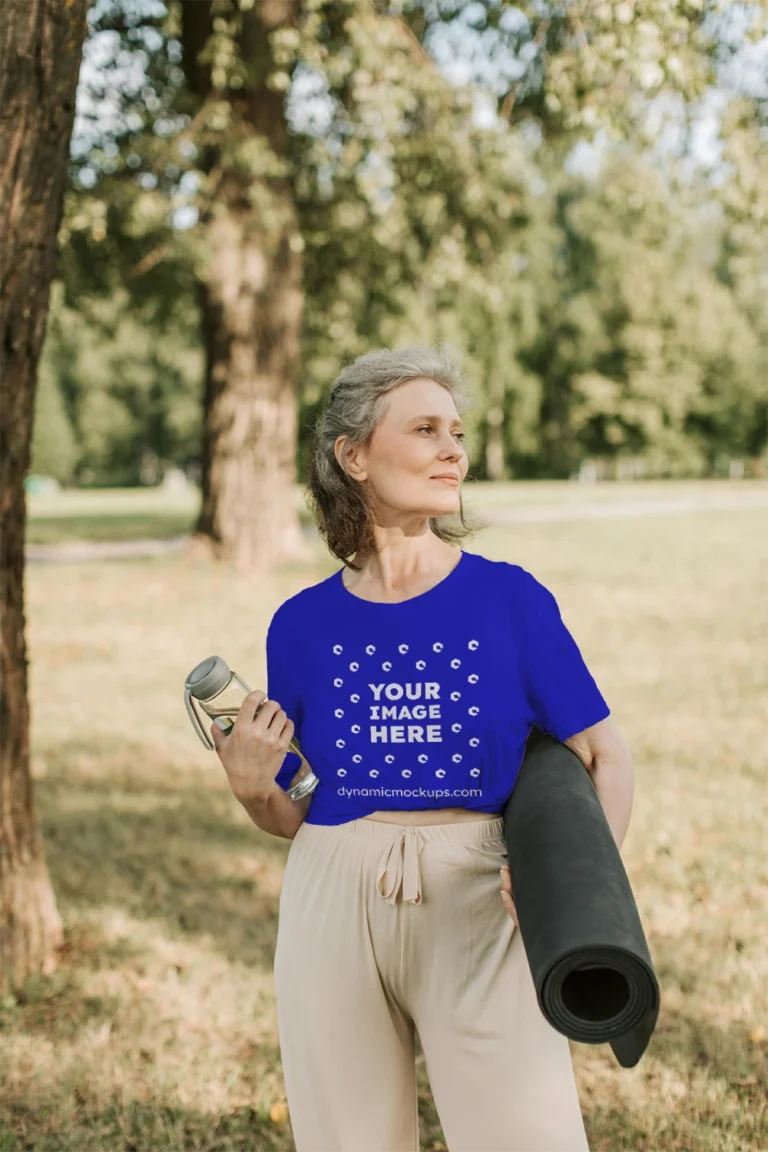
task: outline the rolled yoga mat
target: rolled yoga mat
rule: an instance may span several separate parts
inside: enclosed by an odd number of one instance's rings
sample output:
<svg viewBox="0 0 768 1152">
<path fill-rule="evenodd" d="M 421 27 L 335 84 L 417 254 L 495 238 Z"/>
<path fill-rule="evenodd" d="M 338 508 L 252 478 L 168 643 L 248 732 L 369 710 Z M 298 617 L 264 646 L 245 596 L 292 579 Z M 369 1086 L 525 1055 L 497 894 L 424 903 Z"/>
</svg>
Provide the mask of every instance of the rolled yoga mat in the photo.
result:
<svg viewBox="0 0 768 1152">
<path fill-rule="evenodd" d="M 542 1012 L 554 1028 L 573 1040 L 594 1044 L 609 1042 L 621 1067 L 635 1067 L 646 1049 L 657 1022 L 660 1003 L 659 987 L 631 887 L 616 844 L 590 776 L 580 759 L 563 743 L 534 727 L 529 737 L 519 775 L 504 811 L 505 839 L 517 919 Z"/>
</svg>

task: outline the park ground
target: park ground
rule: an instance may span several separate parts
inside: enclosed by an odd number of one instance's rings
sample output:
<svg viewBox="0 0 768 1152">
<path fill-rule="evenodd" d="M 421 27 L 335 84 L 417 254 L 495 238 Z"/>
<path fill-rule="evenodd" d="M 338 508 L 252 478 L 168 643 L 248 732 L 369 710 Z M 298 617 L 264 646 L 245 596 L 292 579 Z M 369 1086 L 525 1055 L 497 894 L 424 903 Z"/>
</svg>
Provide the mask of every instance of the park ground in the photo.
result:
<svg viewBox="0 0 768 1152">
<path fill-rule="evenodd" d="M 271 980 L 279 896 L 289 843 L 258 830 L 233 799 L 219 761 L 194 737 L 183 704 L 183 679 L 199 660 L 218 652 L 255 687 L 265 684 L 264 640 L 268 621 L 280 601 L 340 566 L 311 533 L 312 563 L 282 565 L 259 581 L 181 554 L 28 564 L 26 579 L 33 765 L 38 813 L 66 940 L 58 969 L 0 1004 L 0 1152 L 292 1152 Z M 766 828 L 768 824 L 768 496 L 762 483 L 715 481 L 708 484 L 598 485 L 473 485 L 464 506 L 492 523 L 463 543 L 466 549 L 524 565 L 555 593 L 563 614 L 634 753 L 635 808 L 622 851 L 663 993 L 659 1024 L 647 1052 L 635 1069 L 620 1069 L 608 1046 L 570 1045 L 592 1152 L 758 1152 L 768 1147 L 768 989 Z M 194 503 L 182 493 L 72 493 L 29 499 L 28 545 L 175 537 L 190 530 Z M 418 1049 L 419 1109 L 423 1152 L 446 1148 Z M 642 514 L 595 515 L 595 507 L 653 499 Z M 570 507 L 568 515 L 513 516 L 511 509 Z M 694 507 L 654 508 L 694 493 Z"/>
</svg>

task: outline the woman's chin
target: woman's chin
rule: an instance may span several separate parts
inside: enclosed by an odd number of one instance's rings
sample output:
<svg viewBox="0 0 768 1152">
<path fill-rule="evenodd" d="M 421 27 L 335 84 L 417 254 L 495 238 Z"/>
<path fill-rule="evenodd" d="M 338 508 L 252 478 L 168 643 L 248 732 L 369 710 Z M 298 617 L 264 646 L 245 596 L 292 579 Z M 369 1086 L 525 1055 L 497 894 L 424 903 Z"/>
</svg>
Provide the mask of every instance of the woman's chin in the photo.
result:
<svg viewBox="0 0 768 1152">
<path fill-rule="evenodd" d="M 452 496 L 435 503 L 433 507 L 424 514 L 432 518 L 450 514 L 458 511 L 460 506 L 458 496 L 455 492 Z"/>
</svg>

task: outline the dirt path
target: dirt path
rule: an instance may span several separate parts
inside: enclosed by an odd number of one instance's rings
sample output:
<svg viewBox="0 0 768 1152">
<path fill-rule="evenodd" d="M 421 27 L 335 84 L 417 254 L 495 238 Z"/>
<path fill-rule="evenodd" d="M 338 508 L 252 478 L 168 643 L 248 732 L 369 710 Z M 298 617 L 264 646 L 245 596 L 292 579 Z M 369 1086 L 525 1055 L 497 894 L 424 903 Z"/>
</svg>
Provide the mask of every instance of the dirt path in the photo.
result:
<svg viewBox="0 0 768 1152">
<path fill-rule="evenodd" d="M 768 485 L 764 491 L 726 492 L 654 499 L 625 500 L 601 503 L 585 501 L 577 504 L 524 505 L 495 510 L 485 517 L 497 523 L 596 519 L 607 518 L 627 518 L 660 515 L 670 515 L 728 510 L 742 510 L 758 508 L 768 509 Z"/>
<path fill-rule="evenodd" d="M 140 538 L 124 541 L 115 541 L 103 542 L 79 540 L 53 545 L 28 544 L 25 548 L 25 563 L 73 562 L 109 559 L 127 559 L 160 556 L 182 552 L 189 537 L 185 535 L 166 539 Z"/>
</svg>

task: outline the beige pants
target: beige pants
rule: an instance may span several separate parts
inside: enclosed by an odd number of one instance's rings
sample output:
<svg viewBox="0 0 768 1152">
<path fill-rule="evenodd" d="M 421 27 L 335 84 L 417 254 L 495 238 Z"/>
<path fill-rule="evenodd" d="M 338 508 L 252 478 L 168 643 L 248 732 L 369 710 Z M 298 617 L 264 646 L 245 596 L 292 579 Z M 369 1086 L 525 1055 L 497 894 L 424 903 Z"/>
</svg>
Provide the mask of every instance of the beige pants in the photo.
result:
<svg viewBox="0 0 768 1152">
<path fill-rule="evenodd" d="M 540 1011 L 521 936 L 501 902 L 499 868 L 507 858 L 501 817 L 488 820 L 414 827 L 360 819 L 336 826 L 302 825 L 290 848 L 281 895 L 274 972 L 280 1045 L 289 1112 L 297 1152 L 419 1152 L 413 1029 L 418 1030 L 435 1103 L 450 1152 L 589 1152 L 567 1038 L 553 1028 Z"/>
</svg>

